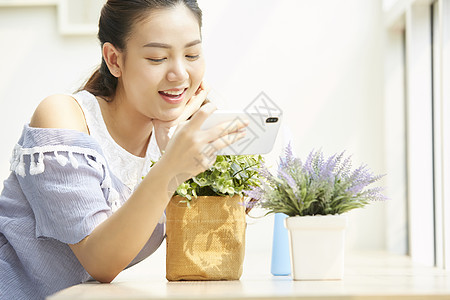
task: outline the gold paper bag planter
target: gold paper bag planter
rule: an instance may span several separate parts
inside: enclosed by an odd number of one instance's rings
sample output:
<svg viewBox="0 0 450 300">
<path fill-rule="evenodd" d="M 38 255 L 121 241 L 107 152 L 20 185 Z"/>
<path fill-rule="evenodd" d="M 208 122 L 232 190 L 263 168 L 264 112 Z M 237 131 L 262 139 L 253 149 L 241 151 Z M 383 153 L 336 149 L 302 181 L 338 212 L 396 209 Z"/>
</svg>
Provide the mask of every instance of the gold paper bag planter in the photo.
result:
<svg viewBox="0 0 450 300">
<path fill-rule="evenodd" d="M 189 209 L 186 203 L 180 203 L 184 198 L 174 195 L 166 209 L 167 225 L 167 236 L 166 277 L 168 281 L 189 280 L 237 280 L 242 276 L 245 247 L 245 231 L 246 227 L 245 214 L 245 208 L 242 203 L 242 198 L 237 195 L 233 197 L 217 196 L 201 196 L 191 201 Z"/>
</svg>

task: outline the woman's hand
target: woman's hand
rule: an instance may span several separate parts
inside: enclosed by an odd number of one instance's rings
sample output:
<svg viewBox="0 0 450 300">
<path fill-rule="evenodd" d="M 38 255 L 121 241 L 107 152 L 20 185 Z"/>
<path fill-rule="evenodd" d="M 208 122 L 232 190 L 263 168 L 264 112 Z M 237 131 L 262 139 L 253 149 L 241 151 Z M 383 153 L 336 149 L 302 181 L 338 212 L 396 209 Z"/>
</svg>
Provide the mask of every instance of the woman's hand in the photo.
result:
<svg viewBox="0 0 450 300">
<path fill-rule="evenodd" d="M 165 169 L 171 179 L 169 185 L 169 192 L 173 192 L 181 183 L 211 167 L 215 163 L 217 152 L 229 145 L 241 139 L 245 136 L 245 129 L 249 122 L 240 123 L 235 126 L 230 126 L 230 122 L 224 122 L 208 129 L 204 130 L 200 128 L 204 122 L 217 108 L 211 103 L 207 103 L 200 108 L 191 118 L 190 120 L 179 123 L 177 129 L 167 145 L 166 150 L 159 162 L 165 164 Z"/>
<path fill-rule="evenodd" d="M 153 135 L 154 133 L 159 148 L 161 152 L 164 151 L 170 139 L 169 135 L 170 131 L 170 128 L 174 127 L 190 118 L 207 100 L 206 97 L 210 89 L 202 82 L 196 92 L 196 94 L 189 99 L 183 112 L 177 119 L 170 121 L 161 121 L 156 119 L 152 120 L 153 126 Z"/>
</svg>

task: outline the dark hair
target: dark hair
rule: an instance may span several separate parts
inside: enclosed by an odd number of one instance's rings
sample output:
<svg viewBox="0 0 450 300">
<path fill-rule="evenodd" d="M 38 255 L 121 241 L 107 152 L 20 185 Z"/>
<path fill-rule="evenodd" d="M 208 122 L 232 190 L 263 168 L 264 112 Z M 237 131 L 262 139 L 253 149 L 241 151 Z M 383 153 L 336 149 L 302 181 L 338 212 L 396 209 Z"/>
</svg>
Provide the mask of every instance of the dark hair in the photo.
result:
<svg viewBox="0 0 450 300">
<path fill-rule="evenodd" d="M 101 10 L 101 15 L 99 21 L 99 25 L 98 38 L 102 47 L 104 43 L 109 42 L 121 51 L 126 50 L 126 43 L 132 32 L 134 25 L 145 18 L 151 10 L 174 7 L 180 3 L 185 5 L 192 12 L 199 22 L 199 27 L 202 27 L 202 12 L 198 5 L 197 0 L 108 0 Z M 110 72 L 103 57 L 101 64 L 98 68 L 87 81 L 82 89 L 86 90 L 97 96 L 102 96 L 108 98 L 115 95 L 118 80 Z"/>
</svg>

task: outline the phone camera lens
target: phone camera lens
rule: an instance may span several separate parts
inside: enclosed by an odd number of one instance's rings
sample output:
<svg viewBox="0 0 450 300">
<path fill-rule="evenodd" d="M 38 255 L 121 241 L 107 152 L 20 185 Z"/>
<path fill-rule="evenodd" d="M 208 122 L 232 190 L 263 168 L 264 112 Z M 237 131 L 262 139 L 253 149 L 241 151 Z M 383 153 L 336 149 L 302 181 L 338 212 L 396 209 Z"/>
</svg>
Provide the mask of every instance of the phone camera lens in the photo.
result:
<svg viewBox="0 0 450 300">
<path fill-rule="evenodd" d="M 266 123 L 274 123 L 278 121 L 278 118 L 276 117 L 270 117 L 266 119 Z"/>
</svg>

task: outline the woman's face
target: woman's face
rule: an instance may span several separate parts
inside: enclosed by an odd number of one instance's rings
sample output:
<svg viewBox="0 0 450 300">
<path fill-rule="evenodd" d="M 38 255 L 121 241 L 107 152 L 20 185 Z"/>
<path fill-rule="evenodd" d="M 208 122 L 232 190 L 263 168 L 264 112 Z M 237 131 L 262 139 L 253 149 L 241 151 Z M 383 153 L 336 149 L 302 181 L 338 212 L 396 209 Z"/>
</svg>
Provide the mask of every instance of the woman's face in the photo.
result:
<svg viewBox="0 0 450 300">
<path fill-rule="evenodd" d="M 134 109 L 145 117 L 166 121 L 173 120 L 180 116 L 189 100 L 195 93 L 199 87 L 203 77 L 205 68 L 201 45 L 201 35 L 198 21 L 190 10 L 181 4 L 172 8 L 153 10 L 146 19 L 135 24 L 133 32 L 127 43 L 127 48 L 121 60 L 121 75 L 119 79 L 119 92 L 125 95 L 131 109 Z"/>
</svg>

